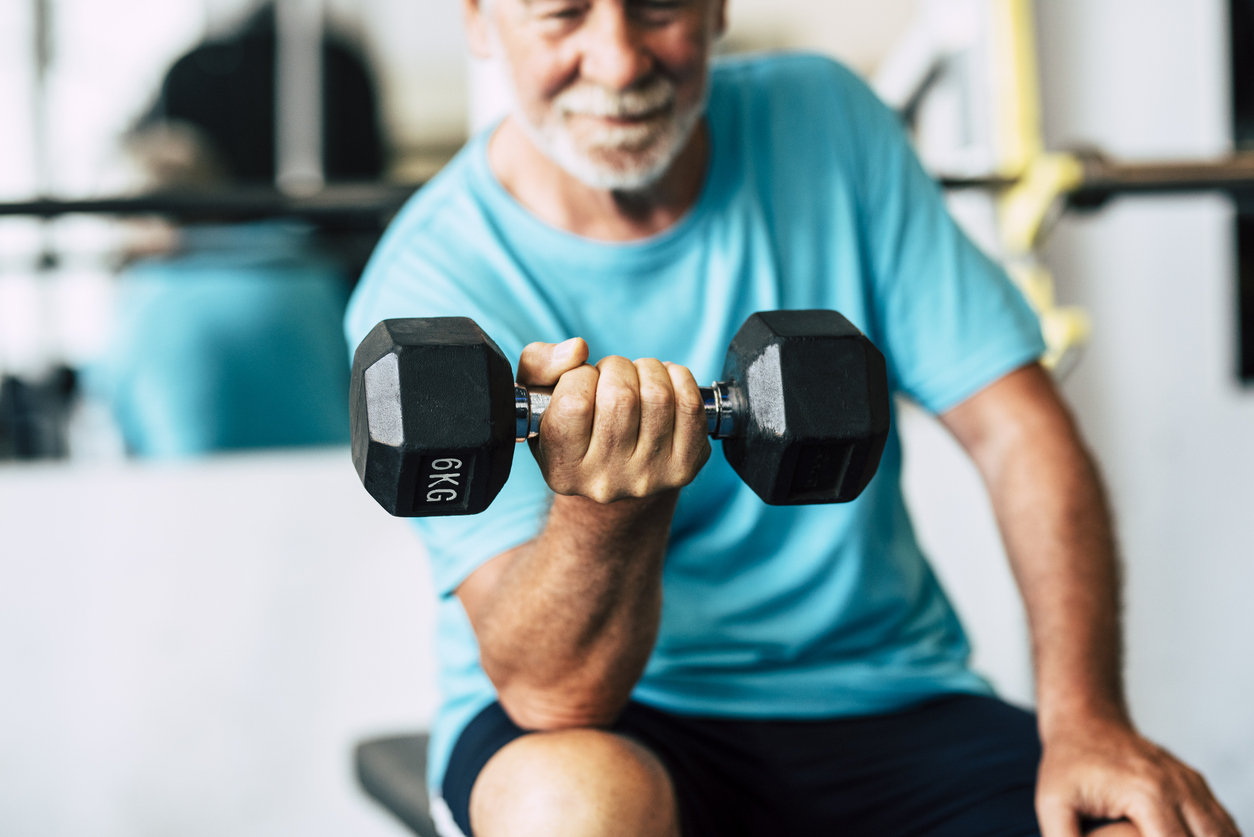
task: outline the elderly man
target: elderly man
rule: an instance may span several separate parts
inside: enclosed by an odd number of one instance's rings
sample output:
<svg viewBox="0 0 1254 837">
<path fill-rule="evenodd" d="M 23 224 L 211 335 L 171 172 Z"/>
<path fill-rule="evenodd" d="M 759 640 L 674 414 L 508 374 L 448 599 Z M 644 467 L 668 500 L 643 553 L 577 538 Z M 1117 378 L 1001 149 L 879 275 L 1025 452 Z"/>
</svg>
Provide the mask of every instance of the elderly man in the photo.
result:
<svg viewBox="0 0 1254 837">
<path fill-rule="evenodd" d="M 724 28 L 725 0 L 465 0 L 471 46 L 507 66 L 515 97 L 514 113 L 463 151 L 396 219 L 351 304 L 346 330 L 354 346 L 379 318 L 470 315 L 515 359 L 523 383 L 556 386 L 536 444 L 489 511 L 477 518 L 431 518 L 420 524 L 441 598 L 439 637 L 445 701 L 433 732 L 430 780 L 445 834 L 676 837 L 748 835 L 934 835 L 1216 837 L 1237 831 L 1197 774 L 1134 732 L 1121 696 L 1116 575 L 1110 526 L 1095 471 L 1049 378 L 1035 362 L 1043 349 L 1034 317 L 1003 274 L 958 232 L 894 118 L 852 74 L 824 58 L 781 55 L 709 63 L 710 44 Z M 1031 619 L 1038 679 L 1038 716 L 1002 704 L 967 666 L 968 646 L 956 617 L 916 545 L 900 492 L 901 446 L 891 437 L 878 474 L 860 499 L 845 506 L 765 507 L 710 448 L 696 381 L 715 379 L 732 333 L 753 310 L 831 308 L 844 312 L 885 352 L 892 386 L 941 416 L 984 474 Z"/>
</svg>

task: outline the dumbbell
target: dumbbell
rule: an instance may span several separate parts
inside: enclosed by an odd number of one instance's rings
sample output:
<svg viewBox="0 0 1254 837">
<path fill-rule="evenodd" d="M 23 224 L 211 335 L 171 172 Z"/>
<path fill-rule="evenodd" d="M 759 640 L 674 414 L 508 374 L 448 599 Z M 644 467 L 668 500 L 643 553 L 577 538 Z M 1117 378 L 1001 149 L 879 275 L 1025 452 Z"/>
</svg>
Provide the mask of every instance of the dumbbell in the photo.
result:
<svg viewBox="0 0 1254 837">
<path fill-rule="evenodd" d="M 365 488 L 391 515 L 410 517 L 474 514 L 485 510 L 502 488 L 510 472 L 515 445 L 537 435 L 550 395 L 517 384 L 505 355 L 472 319 L 454 317 L 390 319 L 378 323 L 355 350 L 350 389 L 352 459 Z M 889 395 L 884 357 L 856 327 L 834 310 L 758 312 L 745 321 L 728 348 L 721 381 L 702 389 L 710 436 L 722 440 L 725 457 L 742 479 L 769 505 L 787 505 L 849 502 L 860 494 L 876 472 L 889 430 Z"/>
</svg>

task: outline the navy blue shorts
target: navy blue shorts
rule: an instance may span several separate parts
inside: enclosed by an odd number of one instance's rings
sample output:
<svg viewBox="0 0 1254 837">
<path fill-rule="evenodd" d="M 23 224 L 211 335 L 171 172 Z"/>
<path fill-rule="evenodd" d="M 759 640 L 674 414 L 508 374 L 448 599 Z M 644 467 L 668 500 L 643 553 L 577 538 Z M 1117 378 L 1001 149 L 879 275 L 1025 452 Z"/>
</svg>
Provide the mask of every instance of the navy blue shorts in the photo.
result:
<svg viewBox="0 0 1254 837">
<path fill-rule="evenodd" d="M 988 696 L 948 695 L 894 714 L 818 721 L 717 719 L 680 716 L 631 702 L 611 729 L 650 748 L 667 768 L 676 791 L 685 837 L 804 837 L 837 833 L 845 837 L 891 837 L 895 835 L 928 835 L 932 837 L 1035 837 L 1040 834 L 1034 809 L 1035 784 L 1041 751 L 1034 715 Z M 469 823 L 469 794 L 481 769 L 496 751 L 527 732 L 512 723 L 499 704 L 491 705 L 469 724 L 454 748 L 443 784 L 443 798 L 466 837 L 473 837 Z"/>
</svg>

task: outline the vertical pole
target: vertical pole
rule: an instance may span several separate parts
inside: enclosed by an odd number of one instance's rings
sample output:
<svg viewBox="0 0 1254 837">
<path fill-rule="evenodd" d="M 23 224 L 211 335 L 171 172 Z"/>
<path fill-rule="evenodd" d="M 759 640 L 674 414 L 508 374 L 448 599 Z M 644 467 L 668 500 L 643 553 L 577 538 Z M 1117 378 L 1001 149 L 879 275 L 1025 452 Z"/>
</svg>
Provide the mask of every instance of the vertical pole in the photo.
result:
<svg viewBox="0 0 1254 837">
<path fill-rule="evenodd" d="M 998 118 L 997 143 L 1001 175 L 1008 177 L 1019 177 L 1044 149 L 1041 121 L 1040 92 L 1032 0 L 993 0 L 993 34 L 996 74 L 994 81 Z"/>
<path fill-rule="evenodd" d="M 311 194 L 323 187 L 323 79 L 322 56 L 323 12 L 321 0 L 276 0 L 275 120 L 276 186 L 291 194 Z"/>
<path fill-rule="evenodd" d="M 999 223 L 1005 268 L 1037 312 L 1048 351 L 1041 361 L 1059 377 L 1065 376 L 1077 361 L 1091 331 L 1091 322 L 1083 309 L 1056 304 L 1053 276 L 1041 258 L 1038 248 L 1049 221 L 1059 211 L 1061 196 L 1083 178 L 1082 166 L 1069 155 L 1046 154 L 1044 144 L 1034 8 L 1032 0 L 991 0 L 993 15 L 993 46 L 995 53 L 995 86 L 999 167 L 1001 175 L 1018 179 L 1018 183 L 999 198 Z"/>
<path fill-rule="evenodd" d="M 49 79 L 54 59 L 54 12 L 51 0 L 32 0 L 32 58 L 33 62 L 32 125 L 35 192 L 41 196 L 50 196 L 55 188 L 53 173 L 54 165 L 49 98 Z M 39 221 L 39 250 L 32 272 L 13 281 L 30 283 L 27 298 L 30 327 L 28 344 L 20 349 L 16 372 L 29 376 L 36 376 L 44 372 L 52 363 L 55 357 L 52 335 L 54 331 L 55 315 L 51 283 L 59 264 L 53 238 L 53 222 L 47 219 Z"/>
<path fill-rule="evenodd" d="M 32 48 L 33 64 L 32 127 L 34 144 L 35 188 L 37 194 L 41 196 L 49 195 L 51 188 L 51 166 L 49 148 L 47 93 L 48 76 L 52 61 L 52 14 L 49 0 L 32 0 Z"/>
<path fill-rule="evenodd" d="M 1247 0 L 1229 0 L 1231 50 L 1231 64 L 1234 146 L 1237 151 L 1254 151 L 1254 15 Z M 1237 198 L 1236 204 L 1236 332 L 1236 370 L 1239 381 L 1247 385 L 1254 384 L 1254 203 L 1247 198 Z"/>
</svg>

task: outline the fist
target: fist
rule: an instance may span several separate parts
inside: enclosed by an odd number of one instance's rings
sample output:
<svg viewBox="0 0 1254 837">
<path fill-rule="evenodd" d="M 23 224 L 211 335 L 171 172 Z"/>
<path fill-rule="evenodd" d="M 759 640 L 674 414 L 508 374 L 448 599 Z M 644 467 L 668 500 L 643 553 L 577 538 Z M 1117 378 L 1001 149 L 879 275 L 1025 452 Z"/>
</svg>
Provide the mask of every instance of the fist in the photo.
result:
<svg viewBox="0 0 1254 837">
<path fill-rule="evenodd" d="M 575 338 L 560 344 L 532 343 L 524 349 L 519 365 L 519 382 L 527 386 L 553 386 L 552 400 L 541 421 L 538 438 L 532 440 L 532 450 L 550 488 L 560 495 L 581 496 L 602 504 L 629 498 L 644 498 L 681 488 L 691 482 L 709 457 L 711 451 L 704 404 L 695 380 L 688 368 L 651 359 L 631 360 L 610 355 L 593 366 L 587 363 L 589 348 L 583 339 Z"/>
</svg>

